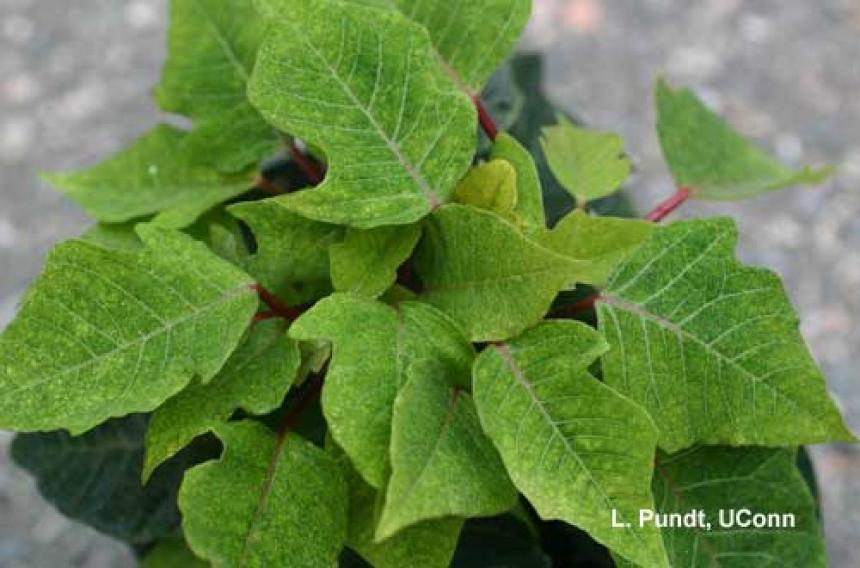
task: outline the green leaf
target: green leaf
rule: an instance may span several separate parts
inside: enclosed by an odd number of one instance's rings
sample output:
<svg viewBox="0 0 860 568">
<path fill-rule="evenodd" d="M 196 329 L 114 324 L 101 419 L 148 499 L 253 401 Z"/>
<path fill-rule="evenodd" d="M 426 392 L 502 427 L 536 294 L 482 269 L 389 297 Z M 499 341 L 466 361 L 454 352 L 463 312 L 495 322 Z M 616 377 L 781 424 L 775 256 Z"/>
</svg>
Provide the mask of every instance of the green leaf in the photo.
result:
<svg viewBox="0 0 860 568">
<path fill-rule="evenodd" d="M 667 566 L 659 531 L 654 526 L 641 528 L 635 524 L 640 510 L 653 508 L 650 486 L 657 433 L 648 415 L 638 406 L 593 377 L 587 368 L 609 347 L 597 331 L 579 322 L 559 320 L 544 323 L 530 330 L 514 341 L 489 346 L 477 359 L 474 369 L 474 397 L 482 425 L 498 449 L 515 484 L 545 520 L 558 519 L 582 528 L 594 538 L 619 554 L 645 566 Z M 631 522 L 630 528 L 612 528 L 613 513 L 620 523 Z"/>
<path fill-rule="evenodd" d="M 171 537 L 160 540 L 145 557 L 141 564 L 142 568 L 207 568 L 209 564 L 199 559 L 192 553 L 182 538 Z"/>
<path fill-rule="evenodd" d="M 109 251 L 82 241 L 70 241 L 56 247 L 49 257 L 45 270 L 27 296 L 17 317 L 0 338 L 0 428 L 24 431 L 66 429 L 77 435 L 112 417 L 152 410 L 186 386 L 195 374 L 206 382 L 217 374 L 241 339 L 259 304 L 251 278 L 213 255 L 205 246 L 182 234 L 151 226 L 137 228 L 147 248 L 143 252 Z"/>
<path fill-rule="evenodd" d="M 213 424 L 227 421 L 237 408 L 250 414 L 263 415 L 279 407 L 296 376 L 301 362 L 301 354 L 297 343 L 286 336 L 286 326 L 282 320 L 270 320 L 255 324 L 245 341 L 230 358 L 220 373 L 207 384 L 196 382 L 169 400 L 154 412 L 146 438 L 146 458 L 143 474 L 144 481 L 164 461 L 199 436 L 210 430 Z"/>
<path fill-rule="evenodd" d="M 490 156 L 494 160 L 505 160 L 513 166 L 516 172 L 517 193 L 516 214 L 521 218 L 527 229 L 541 229 L 545 227 L 546 223 L 540 178 L 533 157 L 516 139 L 505 133 L 500 133 L 493 143 Z"/>
<path fill-rule="evenodd" d="M 451 517 L 484 517 L 503 513 L 512 507 L 518 495 L 509 479 L 497 451 L 481 429 L 472 398 L 459 387 L 451 385 L 444 375 L 444 370 L 437 370 L 435 362 L 428 361 L 411 370 L 411 378 L 404 384 L 394 403 L 390 451 L 392 472 L 376 534 L 378 540 L 388 538 L 404 528 L 423 520 Z"/>
<path fill-rule="evenodd" d="M 416 267 L 425 287 L 422 299 L 436 306 L 457 320 L 475 342 L 506 339 L 537 323 L 547 311 L 556 294 L 570 282 L 576 281 L 579 270 L 589 264 L 576 261 L 543 248 L 528 239 L 512 224 L 489 212 L 453 203 L 435 212 L 426 225 L 424 238 L 417 251 Z"/>
<path fill-rule="evenodd" d="M 430 306 L 415 302 L 406 302 L 394 307 L 361 297 L 345 294 L 336 294 L 321 301 L 294 323 L 289 334 L 298 340 L 327 340 L 333 344 L 333 354 L 322 395 L 323 410 L 333 438 L 347 453 L 365 480 L 376 488 L 384 487 L 389 472 L 389 448 L 392 414 L 395 396 L 406 379 L 406 372 L 414 361 L 433 360 L 441 367 L 452 384 L 468 385 L 473 353 L 472 348 L 452 321 Z"/>
<path fill-rule="evenodd" d="M 428 29 L 435 48 L 449 69 L 472 94 L 480 92 L 492 74 L 513 51 L 528 21 L 531 10 L 531 0 L 456 0 L 452 2 L 426 2 L 422 0 L 392 0 L 402 12 Z"/>
<path fill-rule="evenodd" d="M 455 192 L 455 202 L 494 212 L 498 215 L 512 222 L 517 223 L 517 217 L 514 212 L 517 202 L 517 173 L 513 166 L 505 160 L 495 160 L 475 166 L 460 183 Z"/>
<path fill-rule="evenodd" d="M 247 191 L 252 184 L 253 176 L 249 174 L 225 176 L 208 167 L 195 163 L 194 157 L 182 149 L 187 135 L 184 131 L 167 125 L 159 125 L 134 142 L 131 146 L 105 161 L 91 168 L 64 174 L 44 174 L 44 179 L 57 187 L 83 208 L 88 215 L 104 223 L 120 223 L 155 214 L 155 223 L 172 228 L 181 228 L 190 225 L 203 213 L 219 204 Z"/>
<path fill-rule="evenodd" d="M 313 301 L 329 293 L 332 288 L 329 273 L 329 247 L 343 237 L 343 228 L 306 219 L 279 206 L 272 199 L 238 204 L 229 207 L 230 213 L 248 224 L 256 239 L 257 249 L 244 268 L 265 287 L 291 305 L 299 305 Z"/>
<path fill-rule="evenodd" d="M 261 424 L 251 421 L 216 425 L 214 430 L 225 446 L 221 459 L 197 466 L 187 473 L 179 493 L 179 506 L 183 516 L 183 530 L 190 546 L 197 555 L 210 561 L 215 568 L 234 566 L 316 568 L 334 565 L 346 538 L 347 520 L 347 487 L 338 464 L 322 450 L 294 434 L 277 437 Z"/>
<path fill-rule="evenodd" d="M 778 277 L 770 271 L 743 266 L 734 257 L 738 232 L 730 219 L 678 222 L 658 230 L 615 272 L 598 304 L 600 326 L 613 347 L 603 360 L 604 380 L 648 409 L 660 429 L 660 447 L 671 452 L 699 443 L 739 445 L 790 445 L 854 439 L 827 393 L 824 380 L 797 330 L 797 318 Z"/>
<path fill-rule="evenodd" d="M 476 112 L 469 98 L 452 83 L 435 61 L 427 32 L 398 13 L 324 0 L 263 0 L 259 2 L 273 22 L 262 47 L 249 89 L 252 102 L 275 126 L 321 148 L 328 160 L 328 175 L 319 187 L 277 198 L 278 204 L 312 219 L 364 228 L 416 222 L 449 198 L 471 162 L 476 146 Z"/>
<path fill-rule="evenodd" d="M 654 227 L 654 223 L 631 219 L 592 216 L 579 209 L 565 216 L 553 229 L 536 235 L 536 240 L 543 246 L 555 252 L 582 261 L 590 261 L 589 266 L 581 271 L 578 276 L 579 283 L 602 287 L 616 266 L 645 240 Z"/>
<path fill-rule="evenodd" d="M 382 294 L 394 284 L 397 278 L 397 270 L 411 255 L 421 235 L 421 226 L 417 224 L 393 226 L 366 230 L 348 228 L 343 242 L 332 245 L 330 249 L 331 277 L 335 290 L 342 292 L 349 292 L 373 298 Z"/>
<path fill-rule="evenodd" d="M 656 87 L 658 123 L 657 128 L 663 153 L 678 186 L 689 187 L 694 197 L 709 200 L 725 200 L 752 197 L 762 193 L 795 185 L 814 185 L 822 182 L 831 175 L 833 168 L 789 170 L 768 154 L 744 138 L 726 122 L 707 108 L 690 89 L 672 90 L 665 81 L 659 80 Z"/>
<path fill-rule="evenodd" d="M 826 567 L 827 563 L 823 540 L 816 513 L 814 500 L 794 463 L 796 452 L 792 449 L 698 447 L 678 454 L 659 458 L 653 485 L 659 514 L 687 514 L 692 510 L 703 511 L 712 528 L 663 528 L 663 536 L 672 566 L 773 566 L 803 568 Z M 720 514 L 730 521 L 730 513 L 744 510 L 754 513 L 777 514 L 780 522 L 784 522 L 782 515 L 793 515 L 794 527 L 765 527 L 721 526 Z"/>
<path fill-rule="evenodd" d="M 541 143 L 543 151 L 552 172 L 562 185 L 576 200 L 580 207 L 588 202 L 614 193 L 630 174 L 631 164 L 624 152 L 624 140 L 617 134 L 599 132 L 578 127 L 559 113 L 556 125 L 544 128 Z"/>
<path fill-rule="evenodd" d="M 136 231 L 136 223 L 111 224 L 97 223 L 84 232 L 78 239 L 106 249 L 135 251 L 143 248 L 143 244 Z"/>
<path fill-rule="evenodd" d="M 190 455 L 183 454 L 167 463 L 145 487 L 140 484 L 140 472 L 143 461 L 143 439 L 148 420 L 142 415 L 134 415 L 121 419 L 111 420 L 82 436 L 74 437 L 63 431 L 17 435 L 11 446 L 12 459 L 35 476 L 41 495 L 67 517 L 86 524 L 101 532 L 128 543 L 143 544 L 172 533 L 178 528 L 180 519 L 176 504 L 176 495 L 184 470 L 191 464 Z"/>
</svg>

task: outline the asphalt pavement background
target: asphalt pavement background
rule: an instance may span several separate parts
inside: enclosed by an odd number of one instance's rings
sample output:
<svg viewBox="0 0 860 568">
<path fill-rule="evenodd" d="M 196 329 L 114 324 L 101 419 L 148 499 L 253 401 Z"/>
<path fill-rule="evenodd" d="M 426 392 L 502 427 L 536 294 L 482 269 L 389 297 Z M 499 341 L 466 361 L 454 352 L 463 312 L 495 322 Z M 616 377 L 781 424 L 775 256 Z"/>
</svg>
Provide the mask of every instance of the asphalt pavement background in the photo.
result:
<svg viewBox="0 0 860 568">
<path fill-rule="evenodd" d="M 821 189 L 789 191 L 746 202 L 685 206 L 681 216 L 730 214 L 740 221 L 742 259 L 780 271 L 803 318 L 802 329 L 853 429 L 860 432 L 860 384 L 856 365 L 860 359 L 860 90 L 860 0 L 537 0 L 525 47 L 548 52 L 549 91 L 555 100 L 596 127 L 623 133 L 637 166 L 633 183 L 635 198 L 645 209 L 673 191 L 653 130 L 652 81 L 662 72 L 674 83 L 692 86 L 723 115 L 790 164 L 836 164 L 840 173 Z M 167 1 L 161 0 L 0 0 L 0 328 L 12 317 L 18 297 L 38 272 L 52 243 L 79 233 L 88 222 L 73 205 L 38 180 L 36 172 L 86 166 L 123 146 L 152 125 L 158 117 L 149 95 L 164 56 Z M 131 567 L 134 559 L 121 546 L 61 517 L 42 501 L 29 478 L 9 463 L 7 448 L 11 436 L 0 432 L 0 568 Z M 824 445 L 813 450 L 821 487 L 831 566 L 848 568 L 860 565 L 860 448 Z"/>
</svg>

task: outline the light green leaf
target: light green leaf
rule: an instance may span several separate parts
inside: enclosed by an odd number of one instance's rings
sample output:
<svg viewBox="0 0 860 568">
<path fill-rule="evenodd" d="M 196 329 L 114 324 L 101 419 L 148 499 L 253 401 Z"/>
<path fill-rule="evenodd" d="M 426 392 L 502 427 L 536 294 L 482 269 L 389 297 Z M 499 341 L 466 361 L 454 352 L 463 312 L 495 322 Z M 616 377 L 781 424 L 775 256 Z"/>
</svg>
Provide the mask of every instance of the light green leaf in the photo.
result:
<svg viewBox="0 0 860 568">
<path fill-rule="evenodd" d="M 261 424 L 251 421 L 218 424 L 214 430 L 225 446 L 221 459 L 195 467 L 187 472 L 179 494 L 179 506 L 183 516 L 183 530 L 190 546 L 197 555 L 210 561 L 215 568 L 288 566 L 292 568 L 317 568 L 334 565 L 346 538 L 347 520 L 347 488 L 339 465 L 322 450 L 294 434 L 277 437 Z"/>
<path fill-rule="evenodd" d="M 150 215 L 156 214 L 155 223 L 172 228 L 181 228 L 190 225 L 203 213 L 219 204 L 245 192 L 252 186 L 253 175 L 247 174 L 224 176 L 209 168 L 195 163 L 194 157 L 181 150 L 187 133 L 171 126 L 159 125 L 137 140 L 131 146 L 105 161 L 91 168 L 64 174 L 44 174 L 44 179 L 57 187 L 85 210 L 92 217 L 105 223 L 120 223 Z"/>
<path fill-rule="evenodd" d="M 255 324 L 245 341 L 235 352 L 218 375 L 208 383 L 196 382 L 169 400 L 154 412 L 146 437 L 146 458 L 143 471 L 144 482 L 154 469 L 198 436 L 206 433 L 215 424 L 226 421 L 239 408 L 250 414 L 262 415 L 279 407 L 296 376 L 301 362 L 301 354 L 297 343 L 286 336 L 286 324 L 281 320 L 270 320 Z"/>
<path fill-rule="evenodd" d="M 544 323 L 530 330 L 514 341 L 490 346 L 477 358 L 474 369 L 474 393 L 476 406 L 484 429 L 496 445 L 515 484 L 545 520 L 558 519 L 577 526 L 620 555 L 648 567 L 668 566 L 659 531 L 653 526 L 639 528 L 637 523 L 640 509 L 654 509 L 650 486 L 657 433 L 653 423 L 643 409 L 594 378 L 587 369 L 608 346 L 598 332 L 580 322 L 559 320 Z M 613 519 L 631 526 L 614 529 Z"/>
<path fill-rule="evenodd" d="M 482 430 L 471 396 L 459 387 L 451 385 L 444 375 L 444 370 L 437 370 L 435 362 L 425 362 L 410 370 L 410 378 L 401 389 L 394 403 L 390 452 L 392 471 L 376 535 L 381 541 L 405 528 L 424 520 L 448 517 L 482 517 L 500 514 L 514 506 L 517 495 L 497 452 Z"/>
<path fill-rule="evenodd" d="M 428 2 L 421 0 L 391 0 L 401 11 L 413 20 L 422 24 L 427 28 L 437 51 L 449 69 L 471 93 L 479 93 L 491 75 L 513 51 L 529 18 L 531 10 L 531 0 L 456 0 L 448 2 Z"/>
<path fill-rule="evenodd" d="M 136 223 L 111 224 L 97 223 L 84 232 L 78 239 L 106 249 L 135 251 L 143 248 L 143 244 L 136 231 Z"/>
<path fill-rule="evenodd" d="M 581 210 L 575 210 L 562 219 L 553 229 L 536 235 L 536 240 L 543 246 L 555 252 L 582 261 L 591 263 L 578 274 L 579 283 L 600 286 L 604 285 L 614 268 L 629 254 L 645 240 L 654 227 L 653 223 L 641 220 L 591 216 Z"/>
<path fill-rule="evenodd" d="M 517 223 L 517 217 L 514 212 L 517 201 L 517 177 L 515 169 L 509 162 L 502 160 L 495 160 L 475 166 L 460 183 L 455 192 L 455 202 L 491 211 L 512 222 Z"/>
<path fill-rule="evenodd" d="M 234 205 L 229 208 L 230 213 L 248 224 L 256 239 L 257 249 L 244 268 L 265 287 L 291 305 L 304 304 L 326 295 L 332 289 L 329 273 L 329 247 L 343 237 L 343 228 L 306 219 L 279 206 L 271 199 L 261 201 L 249 202 Z"/>
<path fill-rule="evenodd" d="M 604 380 L 648 409 L 660 429 L 660 447 L 673 452 L 697 443 L 740 445 L 792 445 L 854 439 L 827 393 L 824 380 L 797 330 L 797 318 L 778 277 L 770 271 L 743 266 L 735 258 L 737 232 L 732 220 L 718 219 L 674 223 L 658 230 L 614 273 L 598 304 L 599 324 L 613 348 L 603 359 Z"/>
<path fill-rule="evenodd" d="M 833 168 L 789 170 L 768 154 L 744 138 L 726 122 L 710 110 L 688 89 L 672 90 L 664 80 L 657 82 L 656 93 L 658 121 L 657 128 L 663 153 L 678 186 L 689 187 L 694 197 L 709 200 L 725 200 L 752 197 L 762 193 L 795 185 L 818 185 L 831 175 Z"/>
<path fill-rule="evenodd" d="M 776 566 L 788 568 L 825 568 L 827 561 L 814 501 L 804 480 L 795 466 L 795 451 L 791 449 L 699 447 L 675 455 L 659 457 L 653 485 L 658 514 L 687 514 L 692 510 L 703 511 L 712 528 L 663 528 L 663 537 L 672 566 L 709 566 L 717 568 L 736 566 Z M 738 513 L 745 510 L 755 514 L 777 514 L 780 524 L 790 521 L 782 515 L 793 515 L 794 526 L 747 527 L 741 526 L 721 526 L 721 514 L 730 521 L 730 513 Z M 621 562 L 620 566 L 627 567 L 631 564 Z M 740 517 L 747 520 L 745 512 Z"/>
<path fill-rule="evenodd" d="M 396 394 L 406 379 L 406 370 L 416 361 L 428 360 L 437 362 L 452 384 L 467 385 L 473 356 L 472 348 L 452 321 L 430 306 L 415 302 L 407 302 L 394 307 L 354 295 L 336 294 L 319 302 L 292 325 L 289 335 L 300 340 L 329 340 L 333 345 L 333 354 L 322 395 L 322 406 L 332 437 L 347 453 L 365 480 L 376 488 L 384 487 L 389 472 L 389 447 L 392 411 Z"/>
<path fill-rule="evenodd" d="M 397 268 L 410 257 L 421 235 L 421 226 L 417 224 L 394 226 L 365 230 L 351 228 L 347 230 L 344 241 L 330 246 L 331 277 L 335 290 L 342 292 L 349 292 L 373 298 L 378 296 L 390 288 L 397 281 Z"/>
<path fill-rule="evenodd" d="M 177 538 L 173 537 L 160 540 L 146 555 L 141 563 L 142 568 L 205 568 L 210 565 L 196 557 L 190 550 L 182 538 Z"/>
<path fill-rule="evenodd" d="M 328 160 L 328 175 L 319 187 L 276 198 L 281 205 L 309 218 L 363 228 L 415 222 L 449 199 L 458 181 L 470 166 L 476 145 L 476 112 L 469 98 L 457 88 L 436 63 L 427 32 L 398 13 L 325 0 L 260 0 L 261 7 L 272 20 L 250 83 L 250 98 L 255 105 L 275 126 L 321 148 Z"/>
<path fill-rule="evenodd" d="M 141 226 L 138 230 L 147 247 L 143 252 L 110 251 L 79 240 L 62 243 L 50 254 L 45 271 L 27 295 L 18 316 L 0 338 L 0 428 L 23 431 L 67 429 L 76 435 L 112 417 L 152 410 L 181 389 L 196 375 L 207 381 L 217 374 L 241 339 L 259 304 L 250 277 L 213 255 L 203 245 L 186 236 L 152 226 Z"/>
<path fill-rule="evenodd" d="M 500 133 L 494 142 L 491 149 L 490 158 L 494 160 L 500 159 L 505 160 L 512 164 L 516 172 L 518 197 L 515 211 L 522 220 L 527 229 L 543 229 L 546 224 L 541 184 L 534 158 L 516 139 L 505 133 Z"/>
<path fill-rule="evenodd" d="M 425 286 L 422 299 L 438 307 L 458 321 L 474 342 L 506 339 L 537 323 L 545 314 L 557 293 L 568 284 L 577 280 L 578 270 L 588 266 L 588 262 L 579 262 L 545 249 L 523 236 L 514 225 L 489 212 L 453 203 L 436 211 L 426 224 L 424 237 L 416 255 L 416 268 Z"/>
<path fill-rule="evenodd" d="M 598 199 L 614 193 L 630 174 L 631 163 L 624 153 L 624 141 L 619 135 L 594 131 L 578 127 L 559 113 L 556 125 L 544 128 L 541 143 L 543 151 L 552 172 L 565 189 L 574 197 L 580 206 L 592 200 Z"/>
</svg>

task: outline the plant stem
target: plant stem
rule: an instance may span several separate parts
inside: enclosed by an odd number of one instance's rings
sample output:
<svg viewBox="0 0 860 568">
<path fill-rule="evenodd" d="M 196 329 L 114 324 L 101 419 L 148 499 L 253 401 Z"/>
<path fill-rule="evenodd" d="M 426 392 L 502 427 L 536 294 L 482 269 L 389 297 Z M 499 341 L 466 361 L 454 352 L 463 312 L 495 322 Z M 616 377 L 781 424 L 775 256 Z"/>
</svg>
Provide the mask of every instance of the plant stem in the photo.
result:
<svg viewBox="0 0 860 568">
<path fill-rule="evenodd" d="M 258 294 L 260 298 L 271 310 L 271 314 L 294 322 L 301 314 L 302 310 L 290 307 L 286 303 L 259 284 L 255 284 L 251 286 Z"/>
<path fill-rule="evenodd" d="M 270 180 L 262 176 L 258 176 L 254 182 L 255 187 L 266 192 L 274 195 L 278 195 L 284 193 L 282 189 Z"/>
<path fill-rule="evenodd" d="M 549 313 L 547 317 L 554 318 L 573 318 L 593 308 L 595 304 L 600 298 L 600 294 L 594 294 L 576 302 L 573 304 L 561 307 Z"/>
<path fill-rule="evenodd" d="M 319 184 L 323 180 L 324 175 L 318 163 L 314 160 L 306 155 L 296 144 L 294 139 L 288 139 L 287 143 L 289 155 L 311 183 L 315 185 Z"/>
<path fill-rule="evenodd" d="M 479 121 L 482 128 L 489 139 L 493 141 L 498 137 L 499 130 L 493 119 L 484 106 L 478 95 L 473 95 L 472 98 L 474 104 L 478 112 Z"/>
<path fill-rule="evenodd" d="M 680 186 L 673 195 L 661 203 L 645 216 L 645 220 L 655 222 L 659 222 L 674 211 L 691 197 L 691 191 L 689 187 Z"/>
</svg>

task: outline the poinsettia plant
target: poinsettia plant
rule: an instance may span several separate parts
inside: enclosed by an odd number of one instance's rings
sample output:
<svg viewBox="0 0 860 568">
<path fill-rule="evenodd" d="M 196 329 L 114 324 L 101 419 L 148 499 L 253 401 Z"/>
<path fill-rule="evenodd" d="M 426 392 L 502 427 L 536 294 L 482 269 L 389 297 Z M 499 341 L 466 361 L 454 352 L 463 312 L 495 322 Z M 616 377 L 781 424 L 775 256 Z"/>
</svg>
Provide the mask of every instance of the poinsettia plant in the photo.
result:
<svg viewBox="0 0 860 568">
<path fill-rule="evenodd" d="M 21 432 L 12 451 L 61 511 L 135 546 L 146 566 L 388 567 L 637 565 L 642 566 L 825 566 L 815 500 L 797 462 L 800 445 L 855 440 L 826 390 L 825 381 L 798 332 L 797 317 L 776 274 L 737 261 L 735 224 L 727 218 L 658 223 L 688 199 L 734 199 L 825 179 L 828 169 L 791 171 L 749 142 L 687 91 L 657 82 L 657 131 L 677 191 L 642 220 L 633 218 L 630 202 L 619 192 L 632 170 L 620 136 L 589 130 L 554 109 L 540 91 L 539 60 L 528 56 L 509 58 L 530 13 L 530 0 L 172 0 L 168 58 L 155 97 L 162 110 L 186 117 L 189 128 L 159 124 L 122 152 L 91 168 L 45 176 L 97 221 L 83 236 L 58 245 L 0 341 L 0 427 Z"/>
</svg>

